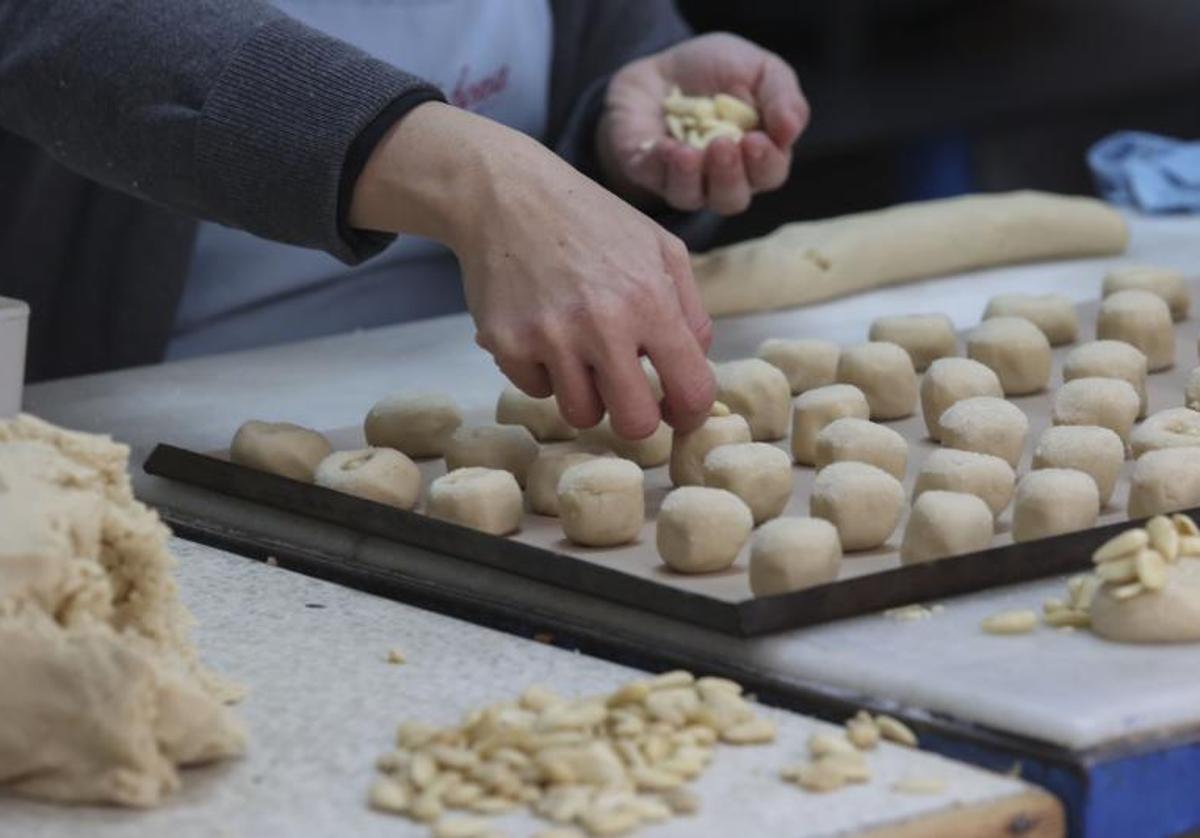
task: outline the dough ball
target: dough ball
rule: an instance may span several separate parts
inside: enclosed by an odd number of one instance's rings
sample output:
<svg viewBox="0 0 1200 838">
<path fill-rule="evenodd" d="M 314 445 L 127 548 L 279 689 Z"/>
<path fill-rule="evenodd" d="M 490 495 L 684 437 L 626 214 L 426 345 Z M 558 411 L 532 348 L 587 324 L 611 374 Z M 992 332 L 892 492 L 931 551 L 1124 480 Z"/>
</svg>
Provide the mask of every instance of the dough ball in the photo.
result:
<svg viewBox="0 0 1200 838">
<path fill-rule="evenodd" d="M 496 535 L 505 535 L 519 530 L 523 511 L 522 494 L 516 479 L 510 471 L 483 467 L 466 467 L 453 470 L 433 481 L 429 487 L 426 511 L 429 516 Z"/>
<path fill-rule="evenodd" d="M 836 343 L 817 339 L 768 339 L 759 346 L 756 356 L 780 369 L 788 380 L 793 395 L 798 395 L 807 391 L 832 384 L 836 381 L 836 371 L 840 350 Z"/>
<path fill-rule="evenodd" d="M 536 440 L 543 442 L 571 440 L 576 438 L 578 433 L 560 414 L 556 399 L 552 396 L 544 398 L 536 398 L 529 396 L 517 388 L 509 386 L 505 388 L 499 397 L 495 411 L 495 422 L 502 425 L 517 425 L 526 427 Z"/>
<path fill-rule="evenodd" d="M 1113 596 L 1111 587 L 1106 586 L 1098 592 L 1089 609 L 1092 632 L 1111 641 L 1130 643 L 1176 643 L 1200 641 L 1200 560 L 1188 556 L 1167 565 L 1167 582 L 1161 590 L 1121 600 Z"/>
<path fill-rule="evenodd" d="M 446 445 L 444 454 L 448 471 L 470 467 L 481 467 L 506 470 L 512 473 L 520 485 L 524 485 L 528 470 L 539 454 L 539 446 L 527 428 L 519 425 L 482 425 L 462 428 L 454 432 Z"/>
<path fill-rule="evenodd" d="M 1032 466 L 1034 470 L 1050 468 L 1066 468 L 1086 472 L 1096 482 L 1101 506 L 1107 505 L 1113 493 L 1125 459 L 1125 444 L 1117 433 L 1106 427 L 1079 425 L 1063 425 L 1045 429 L 1035 447 Z"/>
<path fill-rule="evenodd" d="M 727 569 L 734 563 L 753 526 L 752 513 L 743 501 L 732 493 L 721 489 L 696 486 L 687 486 L 671 491 L 664 500 L 657 517 L 656 538 L 658 552 L 666 565 L 679 573 L 704 573 Z"/>
<path fill-rule="evenodd" d="M 1073 469 L 1053 468 L 1034 471 L 1027 474 L 1018 482 L 1014 504 L 1012 535 L 1014 542 L 1029 541 L 1090 528 L 1095 525 L 1100 509 L 1099 495 L 1096 483 L 1087 473 Z"/>
<path fill-rule="evenodd" d="M 1174 321 L 1185 320 L 1189 315 L 1191 298 L 1183 272 L 1171 268 L 1141 265 L 1134 265 L 1112 269 L 1105 275 L 1102 287 L 1102 296 L 1107 297 L 1118 292 L 1128 290 L 1141 290 L 1156 294 L 1167 304 Z"/>
<path fill-rule="evenodd" d="M 1125 341 L 1145 353 L 1148 363 L 1148 369 L 1152 372 L 1168 369 L 1175 363 L 1175 344 L 1174 327 L 1167 304 L 1159 297 L 1151 292 L 1138 290 L 1117 291 L 1105 298 L 1101 304 L 1097 322 L 1097 338 Z"/>
<path fill-rule="evenodd" d="M 709 452 L 719 446 L 735 443 L 746 443 L 752 441 L 750 428 L 745 418 L 737 414 L 712 415 L 698 428 L 687 433 L 675 435 L 670 452 L 669 476 L 675 486 L 695 485 L 700 486 L 704 484 L 703 464 Z"/>
<path fill-rule="evenodd" d="M 873 342 L 889 342 L 901 347 L 908 353 L 916 372 L 925 371 L 934 360 L 955 355 L 957 351 L 957 339 L 952 321 L 945 314 L 905 314 L 879 317 L 872 322 L 869 332 L 869 340 Z"/>
<path fill-rule="evenodd" d="M 584 451 L 564 450 L 547 451 L 543 450 L 529 468 L 526 479 L 525 494 L 531 513 L 549 516 L 559 516 L 559 506 L 557 493 L 559 478 L 569 467 L 598 458 L 596 454 Z"/>
<path fill-rule="evenodd" d="M 1078 378 L 1065 383 L 1055 394 L 1052 410 L 1052 420 L 1055 425 L 1094 425 L 1111 429 L 1121 437 L 1122 441 L 1127 441 L 1140 409 L 1140 399 L 1135 389 L 1127 381 L 1111 378 Z"/>
<path fill-rule="evenodd" d="M 866 397 L 870 410 L 870 418 L 878 420 L 898 419 L 913 414 L 917 399 L 917 380 L 912 361 L 907 352 L 897 344 L 884 342 L 870 342 L 850 347 L 842 351 L 838 364 L 837 381 L 858 387 Z"/>
<path fill-rule="evenodd" d="M 900 553 L 902 564 L 916 564 L 983 550 L 991 546 L 994 533 L 994 516 L 988 505 L 974 494 L 935 490 L 922 493 L 915 501 L 905 530 Z"/>
<path fill-rule="evenodd" d="M 904 478 L 907 466 L 908 444 L 902 435 L 890 428 L 864 419 L 845 417 L 827 424 L 817 435 L 815 464 L 818 470 L 834 462 L 855 461 L 868 463 L 884 470 L 900 481 Z"/>
<path fill-rule="evenodd" d="M 1046 337 L 1038 327 L 1025 318 L 1003 316 L 985 320 L 970 333 L 967 340 L 967 353 L 969 357 L 986 365 L 996 373 L 1005 394 L 1010 396 L 1032 394 L 1045 388 L 1049 382 L 1052 364 L 1052 355 L 1050 345 Z"/>
<path fill-rule="evenodd" d="M 1141 518 L 1200 506 L 1200 447 L 1184 447 L 1148 451 L 1137 459 L 1131 477 L 1128 511 L 1129 518 Z"/>
<path fill-rule="evenodd" d="M 1060 294 L 1032 294 L 1012 293 L 994 296 L 989 300 L 983 316 L 984 320 L 1000 317 L 1020 317 L 1028 320 L 1041 330 L 1051 345 L 1055 346 L 1072 343 L 1078 339 L 1079 324 L 1077 311 L 1072 299 Z"/>
<path fill-rule="evenodd" d="M 955 403 L 964 399 L 979 396 L 1003 397 L 1004 393 L 997 375 L 992 369 L 981 363 L 967 358 L 947 358 L 937 360 L 930 366 L 921 383 L 920 396 L 923 414 L 929 437 L 935 441 L 941 441 L 941 429 L 938 421 L 943 413 Z"/>
<path fill-rule="evenodd" d="M 318 485 L 376 502 L 406 510 L 414 509 L 420 494 L 421 474 L 414 462 L 399 451 L 389 448 L 368 448 L 359 450 L 336 452 L 323 459 L 317 467 L 314 482 Z"/>
<path fill-rule="evenodd" d="M 732 413 L 743 416 L 749 425 L 753 441 L 770 441 L 782 439 L 787 435 L 791 392 L 789 381 L 781 370 L 764 360 L 752 358 L 728 362 L 718 365 L 715 372 L 717 385 L 717 399 L 726 405 Z"/>
<path fill-rule="evenodd" d="M 1148 366 L 1145 354 L 1131 344 L 1117 340 L 1099 340 L 1084 344 L 1071 350 L 1064 359 L 1063 370 L 1064 382 L 1079 378 L 1102 377 L 1121 379 L 1133 386 L 1140 398 L 1139 418 L 1145 417 L 1148 409 L 1147 382 Z"/>
<path fill-rule="evenodd" d="M 558 504 L 561 524 L 565 535 L 576 544 L 595 547 L 609 547 L 627 543 L 636 539 L 645 520 L 644 497 L 644 476 L 641 468 L 633 462 L 613 457 L 604 457 L 572 465 L 563 472 L 557 487 Z"/>
<path fill-rule="evenodd" d="M 1185 387 L 1185 405 L 1189 408 L 1195 410 L 1200 410 L 1200 367 L 1196 367 L 1190 372 Z"/>
<path fill-rule="evenodd" d="M 793 487 L 792 463 L 790 457 L 782 450 L 770 444 L 757 442 L 720 445 L 710 450 L 702 462 L 703 485 L 732 492 L 744 501 L 751 510 L 755 525 L 780 515 L 791 498 Z"/>
<path fill-rule="evenodd" d="M 1161 449 L 1200 446 L 1200 412 L 1186 407 L 1175 407 L 1158 412 L 1148 418 L 1131 433 L 1130 440 L 1134 458 L 1140 458 L 1144 453 Z"/>
<path fill-rule="evenodd" d="M 749 585 L 754 596 L 765 596 L 795 591 L 831 582 L 837 577 L 842 557 L 842 551 L 836 527 L 821 518 L 787 517 L 773 520 L 760 527 L 752 538 L 749 563 Z"/>
<path fill-rule="evenodd" d="M 317 465 L 333 451 L 330 443 L 321 433 L 287 422 L 270 422 L 250 420 L 243 423 L 236 432 L 230 447 L 230 459 L 234 463 L 300 481 L 312 483 Z"/>
<path fill-rule="evenodd" d="M 1027 417 L 1017 406 L 1003 399 L 992 397 L 972 397 L 954 403 L 939 419 L 942 432 L 942 443 L 947 447 L 999 456 L 1015 469 L 1020 461 L 1029 424 Z"/>
<path fill-rule="evenodd" d="M 671 427 L 662 421 L 650 436 L 640 440 L 629 440 L 617 434 L 612 428 L 609 418 L 605 416 L 596 426 L 580 431 L 579 438 L 580 444 L 595 451 L 610 452 L 623 459 L 633 461 L 643 468 L 652 468 L 665 464 L 671 453 L 673 436 Z"/>
<path fill-rule="evenodd" d="M 833 384 L 805 392 L 793 401 L 793 413 L 791 446 L 794 459 L 798 464 L 813 465 L 816 461 L 816 438 L 819 432 L 832 421 L 845 417 L 869 419 L 870 410 L 866 397 L 857 387 L 845 384 Z"/>
<path fill-rule="evenodd" d="M 1011 500 L 1014 493 L 1016 478 L 1013 468 L 1003 459 L 992 455 L 953 449 L 945 448 L 932 451 L 922 465 L 915 482 L 913 492 L 914 499 L 928 491 L 940 490 L 973 494 L 985 502 L 995 517 L 999 517 Z"/>
<path fill-rule="evenodd" d="M 905 500 L 905 493 L 900 482 L 883 470 L 865 463 L 846 461 L 831 464 L 819 472 L 814 482 L 810 503 L 811 516 L 829 520 L 837 529 L 843 549 L 847 551 L 860 551 L 878 547 L 886 542 L 898 524 Z"/>
<path fill-rule="evenodd" d="M 406 395 L 400 394 L 386 397 L 375 404 L 368 413 L 364 422 L 364 431 L 367 443 L 372 447 L 391 447 L 413 458 L 439 457 L 444 455 L 446 445 L 453 434 L 462 424 L 463 416 L 455 402 L 447 396 L 439 394 Z"/>
</svg>

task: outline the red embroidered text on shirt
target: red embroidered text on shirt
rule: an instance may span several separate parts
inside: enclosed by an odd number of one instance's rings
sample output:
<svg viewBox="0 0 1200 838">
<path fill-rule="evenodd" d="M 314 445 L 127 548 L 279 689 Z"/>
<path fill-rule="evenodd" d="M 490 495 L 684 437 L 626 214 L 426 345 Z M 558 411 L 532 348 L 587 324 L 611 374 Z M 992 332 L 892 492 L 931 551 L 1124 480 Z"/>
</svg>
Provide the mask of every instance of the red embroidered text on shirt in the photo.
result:
<svg viewBox="0 0 1200 838">
<path fill-rule="evenodd" d="M 460 72 L 458 80 L 448 98 L 450 103 L 458 107 L 469 109 L 476 107 L 485 101 L 498 95 L 507 88 L 509 75 L 509 65 L 505 64 L 494 72 L 472 83 L 467 83 L 467 78 L 470 72 L 470 66 L 465 64 Z"/>
</svg>

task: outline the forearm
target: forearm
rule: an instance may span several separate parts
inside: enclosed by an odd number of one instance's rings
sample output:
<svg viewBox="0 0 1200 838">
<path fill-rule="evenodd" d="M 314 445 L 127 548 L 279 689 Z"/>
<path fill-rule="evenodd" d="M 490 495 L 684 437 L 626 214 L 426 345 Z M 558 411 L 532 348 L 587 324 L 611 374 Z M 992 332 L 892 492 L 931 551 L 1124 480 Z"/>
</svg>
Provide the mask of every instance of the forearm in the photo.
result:
<svg viewBox="0 0 1200 838">
<path fill-rule="evenodd" d="M 254 0 L 40 0 L 36 3 L 0 0 L 0 126 L 32 141 L 73 170 L 106 185 L 173 208 L 282 241 L 323 248 L 348 261 L 365 255 L 341 235 L 338 201 L 342 168 L 353 139 L 392 101 L 410 91 L 429 88 L 420 81 L 284 16 L 267 3 Z"/>
</svg>

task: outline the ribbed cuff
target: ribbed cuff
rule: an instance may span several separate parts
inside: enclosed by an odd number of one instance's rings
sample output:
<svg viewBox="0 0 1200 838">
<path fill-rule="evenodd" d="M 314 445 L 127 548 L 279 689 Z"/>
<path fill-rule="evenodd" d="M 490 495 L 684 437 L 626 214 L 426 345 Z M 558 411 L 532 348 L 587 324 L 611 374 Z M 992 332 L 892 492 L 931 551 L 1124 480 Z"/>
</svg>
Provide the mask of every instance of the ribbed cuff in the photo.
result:
<svg viewBox="0 0 1200 838">
<path fill-rule="evenodd" d="M 359 262 L 377 252 L 391 240 L 388 236 L 354 234 L 342 225 L 344 170 L 358 139 L 393 107 L 408 109 L 423 101 L 442 98 L 437 88 L 296 21 L 284 18 L 266 25 L 244 44 L 223 72 L 205 102 L 198 131 L 196 152 L 202 190 L 210 194 L 209 205 L 222 209 L 217 220 L 277 241 L 321 249 L 348 263 Z M 418 100 L 403 108 L 410 96 Z"/>
</svg>

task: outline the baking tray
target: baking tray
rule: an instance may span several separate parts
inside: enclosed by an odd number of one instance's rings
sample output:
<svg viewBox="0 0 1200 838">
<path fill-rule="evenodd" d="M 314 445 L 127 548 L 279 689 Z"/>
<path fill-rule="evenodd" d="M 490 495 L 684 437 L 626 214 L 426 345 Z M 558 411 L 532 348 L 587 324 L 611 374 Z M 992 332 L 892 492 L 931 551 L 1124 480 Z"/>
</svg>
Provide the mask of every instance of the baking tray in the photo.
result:
<svg viewBox="0 0 1200 838">
<path fill-rule="evenodd" d="M 233 464 L 224 452 L 195 452 L 164 444 L 157 446 L 144 465 L 148 473 L 198 486 L 233 497 L 326 521 L 361 533 L 440 552 L 568 589 L 733 635 L 754 636 L 1088 568 L 1095 547 L 1130 523 L 1124 513 L 1131 463 L 1127 462 L 1115 494 L 1093 529 L 1024 544 L 1011 543 L 1011 506 L 999 519 L 992 549 L 916 566 L 900 566 L 897 554 L 906 520 L 902 520 L 887 544 L 877 550 L 846 554 L 838 580 L 802 591 L 754 599 L 748 588 L 745 548 L 729 572 L 685 576 L 668 571 L 657 558 L 652 520 L 670 486 L 665 467 L 646 470 L 647 523 L 634 545 L 602 550 L 579 547 L 564 540 L 557 519 L 528 514 L 518 535 L 499 537 Z M 1174 369 L 1149 377 L 1150 413 L 1181 404 L 1184 384 L 1195 357 L 1200 324 L 1190 320 L 1176 325 L 1177 361 Z M 1068 347 L 1057 348 L 1051 388 L 1040 394 L 1012 399 L 1031 420 L 1021 471 L 1027 470 L 1036 439 L 1050 423 L 1050 404 Z M 909 439 L 910 455 L 905 487 L 909 494 L 921 461 L 938 445 L 927 439 L 920 414 L 887 424 Z M 806 514 L 814 470 L 796 466 L 796 490 L 785 514 Z M 364 445 L 360 428 L 327 432 L 337 450 Z M 1096 304 L 1081 306 L 1081 340 L 1092 339 Z M 445 469 L 440 460 L 419 463 L 426 484 Z M 398 571 L 406 566 L 403 548 L 392 553 Z M 345 556 L 341 570 L 353 574 L 357 560 Z M 467 423 L 490 421 L 490 415 L 468 414 Z"/>
</svg>

